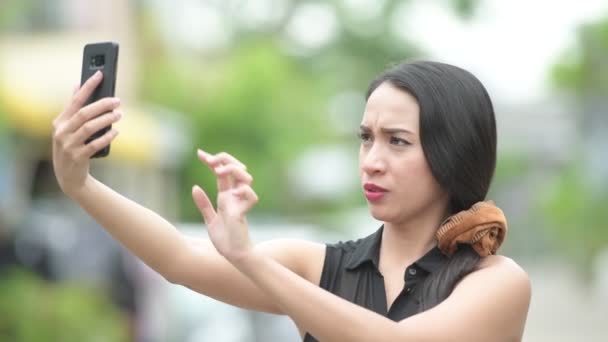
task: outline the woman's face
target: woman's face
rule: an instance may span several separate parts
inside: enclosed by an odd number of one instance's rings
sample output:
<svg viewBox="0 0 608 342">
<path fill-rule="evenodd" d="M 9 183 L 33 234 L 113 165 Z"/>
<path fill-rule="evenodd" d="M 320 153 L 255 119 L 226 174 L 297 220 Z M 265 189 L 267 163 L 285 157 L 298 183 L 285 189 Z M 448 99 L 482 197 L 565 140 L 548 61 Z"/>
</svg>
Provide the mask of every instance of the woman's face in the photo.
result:
<svg viewBox="0 0 608 342">
<path fill-rule="evenodd" d="M 377 220 L 394 223 L 404 223 L 424 215 L 431 207 L 439 205 L 445 206 L 447 202 L 447 194 L 441 188 L 433 176 L 424 155 L 420 141 L 419 121 L 420 111 L 416 99 L 408 93 L 397 88 L 388 82 L 384 82 L 372 92 L 367 102 L 361 125 L 361 142 L 359 159 L 361 182 L 372 216 Z"/>
</svg>

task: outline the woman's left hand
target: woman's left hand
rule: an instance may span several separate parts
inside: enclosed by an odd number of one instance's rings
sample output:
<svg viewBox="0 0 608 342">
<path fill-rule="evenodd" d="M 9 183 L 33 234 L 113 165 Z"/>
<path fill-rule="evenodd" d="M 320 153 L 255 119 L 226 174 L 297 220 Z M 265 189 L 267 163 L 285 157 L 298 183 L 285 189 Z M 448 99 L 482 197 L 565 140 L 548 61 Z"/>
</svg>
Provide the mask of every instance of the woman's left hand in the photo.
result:
<svg viewBox="0 0 608 342">
<path fill-rule="evenodd" d="M 198 149 L 198 158 L 212 169 L 217 178 L 218 189 L 217 202 L 217 212 L 206 194 L 198 185 L 193 186 L 192 193 L 194 201 L 201 213 L 207 226 L 209 237 L 218 252 L 230 261 L 240 259 L 252 250 L 252 243 L 249 236 L 246 215 L 250 208 L 257 203 L 258 197 L 251 187 L 253 178 L 246 170 L 246 166 L 232 156 L 223 152 L 216 155 L 211 155 Z"/>
</svg>

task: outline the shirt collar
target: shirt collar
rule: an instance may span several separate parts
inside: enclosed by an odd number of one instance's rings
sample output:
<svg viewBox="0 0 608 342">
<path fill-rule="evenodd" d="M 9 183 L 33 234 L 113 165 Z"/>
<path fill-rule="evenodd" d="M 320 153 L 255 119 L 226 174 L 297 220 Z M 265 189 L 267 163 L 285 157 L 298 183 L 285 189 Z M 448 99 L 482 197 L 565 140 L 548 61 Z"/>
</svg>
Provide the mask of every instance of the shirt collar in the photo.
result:
<svg viewBox="0 0 608 342">
<path fill-rule="evenodd" d="M 359 242 L 351 255 L 350 259 L 346 265 L 346 270 L 353 270 L 365 263 L 371 262 L 376 267 L 374 268 L 379 269 L 379 256 L 382 234 L 383 224 L 376 232 L 358 241 Z"/>
<path fill-rule="evenodd" d="M 346 265 L 346 269 L 350 271 L 355 269 L 365 263 L 372 263 L 375 268 L 379 271 L 379 256 L 383 229 L 382 225 L 376 232 L 360 240 L 351 255 L 350 259 Z M 448 258 L 435 246 L 428 252 L 414 263 L 419 267 L 430 273 L 435 271 L 445 263 Z"/>
</svg>

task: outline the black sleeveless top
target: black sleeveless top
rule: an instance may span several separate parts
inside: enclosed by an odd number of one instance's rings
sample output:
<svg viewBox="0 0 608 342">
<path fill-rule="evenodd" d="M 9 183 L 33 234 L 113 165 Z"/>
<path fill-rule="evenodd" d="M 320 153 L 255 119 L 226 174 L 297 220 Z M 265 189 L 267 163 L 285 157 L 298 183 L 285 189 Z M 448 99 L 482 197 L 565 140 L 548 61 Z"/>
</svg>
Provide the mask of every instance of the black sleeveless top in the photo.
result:
<svg viewBox="0 0 608 342">
<path fill-rule="evenodd" d="M 365 238 L 354 241 L 341 242 L 326 245 L 326 254 L 320 282 L 320 287 L 349 301 L 364 307 L 395 321 L 399 321 L 417 313 L 419 302 L 420 291 L 416 291 L 416 285 L 420 284 L 430 273 L 436 270 L 447 261 L 447 257 L 436 247 L 409 266 L 404 270 L 405 285 L 401 292 L 394 301 L 391 307 L 387 309 L 386 295 L 383 277 L 379 270 L 379 256 L 383 227 L 379 228 L 375 233 Z M 303 342 L 312 342 L 317 341 L 314 337 L 307 333 L 304 338 Z"/>
</svg>

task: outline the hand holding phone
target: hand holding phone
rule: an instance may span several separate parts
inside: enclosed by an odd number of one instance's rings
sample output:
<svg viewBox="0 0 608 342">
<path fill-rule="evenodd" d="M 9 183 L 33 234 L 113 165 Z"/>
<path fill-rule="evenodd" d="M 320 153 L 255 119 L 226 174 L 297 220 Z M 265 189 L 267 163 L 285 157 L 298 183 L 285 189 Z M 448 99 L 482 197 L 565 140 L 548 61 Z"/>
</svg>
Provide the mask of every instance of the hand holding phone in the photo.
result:
<svg viewBox="0 0 608 342">
<path fill-rule="evenodd" d="M 78 193 L 84 188 L 89 178 L 90 159 L 95 154 L 109 145 L 114 138 L 119 134 L 114 127 L 101 136 L 85 144 L 85 141 L 91 137 L 92 133 L 99 131 L 119 121 L 123 115 L 118 109 L 120 105 L 120 99 L 112 97 L 107 97 L 85 106 L 82 106 L 91 96 L 101 83 L 103 79 L 102 71 L 98 71 L 79 88 L 75 91 L 71 99 L 64 109 L 53 121 L 53 165 L 55 176 L 62 191 L 72 198 L 78 197 Z"/>
<path fill-rule="evenodd" d="M 81 77 L 81 86 L 93 75 L 98 71 L 102 72 L 103 76 L 102 80 L 84 104 L 86 106 L 103 98 L 110 97 L 114 98 L 119 47 L 118 43 L 112 42 L 102 42 L 98 43 L 93 43 L 85 45 L 83 53 L 83 57 Z M 112 128 L 111 124 L 96 132 L 85 141 L 85 145 L 102 136 Z M 98 158 L 108 156 L 110 151 L 110 144 L 94 154 L 91 158 Z"/>
</svg>

